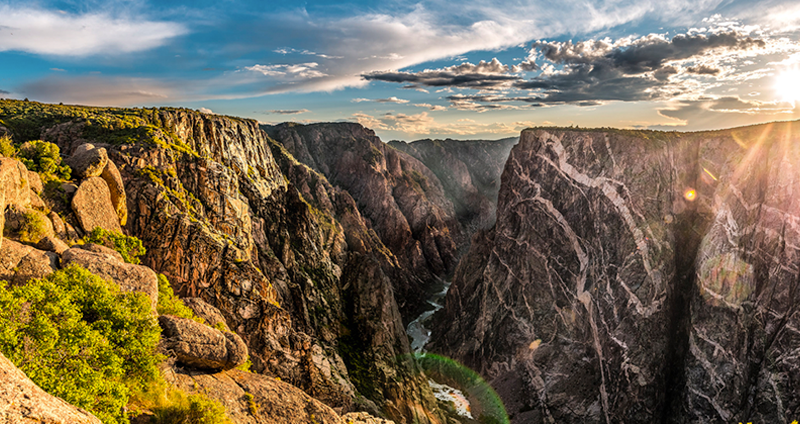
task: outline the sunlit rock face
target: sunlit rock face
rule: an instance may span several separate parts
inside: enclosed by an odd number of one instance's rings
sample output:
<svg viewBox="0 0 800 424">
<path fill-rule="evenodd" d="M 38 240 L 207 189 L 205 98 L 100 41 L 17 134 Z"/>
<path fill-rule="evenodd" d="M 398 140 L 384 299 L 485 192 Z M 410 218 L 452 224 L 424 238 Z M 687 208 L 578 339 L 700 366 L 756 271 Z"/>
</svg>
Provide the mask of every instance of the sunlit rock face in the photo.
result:
<svg viewBox="0 0 800 424">
<path fill-rule="evenodd" d="M 435 350 L 461 360 L 487 376 L 503 398 L 513 422 L 785 422 L 800 413 L 800 364 L 795 352 L 800 345 L 797 241 L 800 206 L 793 189 L 800 181 L 800 123 L 783 123 L 725 131 L 689 134 L 615 131 L 526 130 L 511 154 L 503 173 L 495 228 L 475 236 L 470 252 L 461 262 L 434 335 Z"/>
</svg>

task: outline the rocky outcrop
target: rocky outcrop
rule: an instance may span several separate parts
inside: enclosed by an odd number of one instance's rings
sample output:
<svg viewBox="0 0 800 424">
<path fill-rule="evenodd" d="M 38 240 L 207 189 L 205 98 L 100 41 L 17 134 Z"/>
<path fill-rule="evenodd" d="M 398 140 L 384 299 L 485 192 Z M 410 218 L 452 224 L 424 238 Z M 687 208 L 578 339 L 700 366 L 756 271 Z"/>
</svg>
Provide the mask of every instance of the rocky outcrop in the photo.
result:
<svg viewBox="0 0 800 424">
<path fill-rule="evenodd" d="M 167 378 L 176 386 L 190 393 L 195 392 L 203 393 L 223 403 L 230 418 L 238 424 L 305 424 L 309 423 L 328 424 L 394 424 L 390 421 L 376 419 L 368 414 L 347 415 L 340 417 L 334 410 L 291 385 L 271 377 L 235 370 L 212 374 L 176 369 L 167 374 Z"/>
<path fill-rule="evenodd" d="M 800 156 L 795 146 L 799 123 L 784 123 L 732 130 L 693 134 L 612 131 L 526 130 L 511 154 L 503 173 L 495 228 L 476 236 L 469 254 L 460 263 L 433 338 L 434 349 L 464 362 L 490 379 L 505 403 L 514 423 L 553 422 L 789 422 L 800 413 L 800 400 L 795 389 L 800 364 L 793 353 L 799 344 L 797 240 L 800 235 L 794 227 L 800 208 L 793 193 Z"/>
<path fill-rule="evenodd" d="M 22 423 L 33 422 L 47 424 L 101 424 L 101 421 L 89 413 L 45 392 L 34 383 L 19 369 L 0 352 L 0 422 L 7 423 Z"/>
<path fill-rule="evenodd" d="M 73 263 L 79 265 L 90 272 L 103 278 L 112 280 L 117 283 L 123 292 L 138 292 L 146 294 L 151 300 L 151 309 L 155 311 L 158 299 L 158 279 L 154 271 L 148 267 L 140 265 L 125 263 L 120 260 L 121 256 L 115 251 L 115 255 L 100 249 L 87 250 L 79 247 L 73 247 L 64 252 L 61 258 L 62 267 Z"/>
<path fill-rule="evenodd" d="M 85 232 L 90 232 L 94 227 L 99 227 L 109 231 L 122 232 L 118 215 L 113 205 L 108 185 L 102 178 L 93 176 L 86 179 L 80 184 L 71 201 L 72 209 L 78 221 Z"/>
<path fill-rule="evenodd" d="M 94 145 L 86 143 L 79 146 L 64 162 L 71 168 L 73 177 L 81 180 L 93 177 L 100 177 L 106 167 L 108 160 L 106 149 L 102 148 L 96 148 Z"/>
<path fill-rule="evenodd" d="M 39 250 L 12 240 L 5 240 L 0 248 L 0 281 L 7 281 L 14 285 L 21 285 L 33 278 L 41 278 L 55 271 L 58 266 L 58 257 L 55 253 Z"/>
<path fill-rule="evenodd" d="M 452 203 L 448 200 L 438 179 L 425 165 L 411 156 L 387 146 L 370 130 L 359 125 L 342 123 L 305 125 L 287 124 L 263 128 L 298 160 L 324 175 L 331 184 L 347 191 L 355 200 L 360 211 L 385 245 L 397 259 L 402 269 L 408 272 L 408 277 L 393 281 L 400 308 L 406 318 L 416 315 L 423 306 L 427 290 L 435 280 L 445 278 L 456 266 L 457 245 L 463 241 L 461 226 L 456 219 Z"/>
<path fill-rule="evenodd" d="M 195 315 L 204 320 L 209 326 L 214 327 L 222 326 L 228 328 L 224 317 L 219 310 L 201 299 L 202 298 L 182 298 L 183 303 L 193 311 Z"/>
<path fill-rule="evenodd" d="M 162 330 L 162 343 L 165 350 L 176 357 L 179 362 L 193 368 L 217 370 L 234 368 L 245 363 L 248 357 L 247 347 L 239 336 L 233 333 L 220 331 L 207 325 L 196 322 L 190 319 L 166 315 L 160 315 L 158 320 Z"/>
<path fill-rule="evenodd" d="M 122 179 L 119 171 L 113 161 L 109 160 L 104 167 L 100 176 L 106 183 L 109 189 L 112 207 L 115 209 L 120 225 L 124 226 L 127 221 L 127 211 L 126 196 Z"/>
<path fill-rule="evenodd" d="M 472 235 L 475 231 L 488 229 L 494 224 L 497 199 L 500 187 L 500 177 L 511 149 L 519 141 L 518 137 L 496 140 L 433 140 L 427 139 L 410 142 L 394 141 L 387 144 L 391 147 L 409 154 L 423 162 L 437 177 L 442 184 L 445 193 L 454 206 L 456 217 L 465 228 L 467 234 Z"/>
</svg>

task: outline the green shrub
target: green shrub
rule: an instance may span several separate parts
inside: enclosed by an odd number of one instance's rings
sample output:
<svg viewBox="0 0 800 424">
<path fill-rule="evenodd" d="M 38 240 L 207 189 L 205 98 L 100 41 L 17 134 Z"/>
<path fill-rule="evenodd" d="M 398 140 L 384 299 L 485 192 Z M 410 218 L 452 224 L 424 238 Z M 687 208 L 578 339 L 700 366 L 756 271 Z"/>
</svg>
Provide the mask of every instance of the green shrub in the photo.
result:
<svg viewBox="0 0 800 424">
<path fill-rule="evenodd" d="M 157 407 L 153 409 L 154 416 L 151 421 L 151 424 L 226 424 L 230 422 L 226 414 L 225 407 L 217 401 L 210 399 L 202 394 L 193 394 L 188 396 L 182 396 L 172 400 L 171 404 L 167 406 Z"/>
<path fill-rule="evenodd" d="M 160 336 L 160 329 L 150 310 L 150 301 L 146 295 L 139 293 L 121 293 L 117 284 L 102 279 L 75 265 L 71 265 L 44 278 L 31 280 L 24 286 L 8 288 L 5 283 L 0 283 L 0 350 L 42 389 L 74 405 L 88 410 L 107 424 L 128 423 L 124 409 L 131 390 L 140 390 L 160 378 L 157 367 L 162 358 L 155 350 Z"/>
<path fill-rule="evenodd" d="M 84 242 L 98 244 L 112 249 L 120 253 L 126 263 L 140 264 L 139 257 L 144 255 L 146 251 L 141 242 L 138 238 L 131 236 L 127 236 L 118 232 L 108 231 L 99 227 L 96 227 L 81 240 Z"/>
<path fill-rule="evenodd" d="M 23 212 L 23 217 L 20 229 L 19 230 L 19 237 L 22 242 L 31 243 L 35 243 L 42 239 L 46 234 L 46 225 L 44 219 L 40 214 L 33 211 Z"/>
<path fill-rule="evenodd" d="M 71 170 L 67 165 L 61 165 L 61 160 L 60 151 L 57 145 L 47 142 L 39 140 L 33 140 L 23 144 L 20 149 L 19 154 L 20 159 L 26 166 L 30 170 L 37 172 L 46 176 L 54 176 L 66 180 L 70 178 Z"/>
<path fill-rule="evenodd" d="M 191 309 L 184 304 L 181 299 L 176 296 L 167 278 L 162 274 L 158 274 L 158 284 L 159 294 L 157 308 L 159 315 L 171 315 L 194 320 L 200 323 L 205 323 L 203 319 L 195 315 L 192 309 Z"/>
<path fill-rule="evenodd" d="M 11 158 L 16 157 L 18 153 L 10 137 L 6 136 L 2 136 L 0 139 L 0 156 Z"/>
</svg>

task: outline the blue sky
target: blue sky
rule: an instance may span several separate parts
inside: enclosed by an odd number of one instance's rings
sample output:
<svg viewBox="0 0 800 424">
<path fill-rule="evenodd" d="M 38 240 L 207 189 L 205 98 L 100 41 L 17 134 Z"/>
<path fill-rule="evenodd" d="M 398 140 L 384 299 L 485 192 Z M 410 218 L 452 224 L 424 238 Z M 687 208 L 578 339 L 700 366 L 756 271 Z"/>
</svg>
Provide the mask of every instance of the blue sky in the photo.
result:
<svg viewBox="0 0 800 424">
<path fill-rule="evenodd" d="M 64 1 L 0 1 L 0 97 L 78 104 L 125 106 L 179 106 L 256 119 L 264 123 L 338 121 L 357 121 L 375 130 L 385 140 L 431 138 L 499 138 L 515 135 L 525 127 L 539 125 L 605 126 L 675 130 L 700 130 L 800 118 L 800 2 L 774 0 L 756 2 L 720 0 L 496 1 L 310 1 L 299 3 L 224 0 L 187 2 L 136 0 L 114 1 Z"/>
</svg>

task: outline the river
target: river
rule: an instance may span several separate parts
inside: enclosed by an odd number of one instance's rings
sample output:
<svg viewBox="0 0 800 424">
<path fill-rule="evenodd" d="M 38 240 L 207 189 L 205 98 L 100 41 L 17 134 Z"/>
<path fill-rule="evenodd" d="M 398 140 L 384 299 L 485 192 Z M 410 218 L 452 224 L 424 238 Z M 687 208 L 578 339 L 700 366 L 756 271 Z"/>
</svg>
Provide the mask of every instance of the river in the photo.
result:
<svg viewBox="0 0 800 424">
<path fill-rule="evenodd" d="M 440 290 L 434 292 L 427 301 L 430 308 L 425 311 L 407 326 L 407 333 L 411 341 L 411 348 L 414 353 L 423 355 L 426 353 L 425 346 L 430 340 L 431 332 L 426 326 L 435 312 L 439 310 L 443 307 L 442 302 L 451 284 L 450 282 L 442 282 L 442 286 Z M 473 419 L 470 410 L 470 404 L 463 392 L 450 386 L 428 379 L 428 383 L 437 399 L 443 402 L 447 402 L 452 403 L 457 413 L 461 416 Z"/>
</svg>

